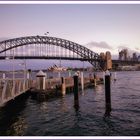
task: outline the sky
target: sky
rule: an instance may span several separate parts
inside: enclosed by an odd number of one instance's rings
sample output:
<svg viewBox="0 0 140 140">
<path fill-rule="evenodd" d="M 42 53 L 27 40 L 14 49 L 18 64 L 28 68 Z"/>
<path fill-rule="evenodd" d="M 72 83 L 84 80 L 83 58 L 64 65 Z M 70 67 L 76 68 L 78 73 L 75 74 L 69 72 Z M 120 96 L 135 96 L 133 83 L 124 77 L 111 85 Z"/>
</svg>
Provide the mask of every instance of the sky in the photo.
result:
<svg viewBox="0 0 140 140">
<path fill-rule="evenodd" d="M 26 4 L 20 5 L 0 4 L 0 41 L 8 38 L 12 38 L 25 36 L 36 35 L 44 35 L 45 32 L 49 32 L 49 36 L 57 37 L 69 40 L 85 46 L 98 53 L 107 51 L 111 51 L 112 55 L 117 55 L 119 50 L 123 48 L 129 48 L 130 51 L 136 51 L 140 53 L 140 4 L 130 4 L 132 5 L 124 4 L 125 5 L 117 4 L 83 4 L 85 5 L 79 4 L 37 4 L 39 5 L 32 4 L 30 5 Z"/>
</svg>

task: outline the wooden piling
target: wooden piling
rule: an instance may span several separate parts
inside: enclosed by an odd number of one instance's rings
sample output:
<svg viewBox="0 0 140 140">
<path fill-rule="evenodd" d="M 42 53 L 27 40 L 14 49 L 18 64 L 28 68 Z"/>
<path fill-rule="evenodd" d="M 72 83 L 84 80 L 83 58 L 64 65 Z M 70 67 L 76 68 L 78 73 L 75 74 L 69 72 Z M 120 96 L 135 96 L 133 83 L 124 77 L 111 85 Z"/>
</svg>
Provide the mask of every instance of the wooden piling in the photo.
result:
<svg viewBox="0 0 140 140">
<path fill-rule="evenodd" d="M 72 73 L 71 75 L 71 70 L 68 71 L 68 76 L 71 77 Z"/>
<path fill-rule="evenodd" d="M 74 78 L 74 107 L 77 108 L 79 107 L 79 103 L 78 90 L 78 75 L 76 75 L 72 78 Z"/>
<path fill-rule="evenodd" d="M 96 76 L 95 72 L 94 74 L 94 87 L 96 87 L 97 83 Z"/>
<path fill-rule="evenodd" d="M 82 71 L 81 73 L 81 84 L 82 94 L 84 91 L 84 76 Z"/>
<path fill-rule="evenodd" d="M 114 73 L 114 81 L 118 80 L 117 79 L 117 75 L 115 71 Z"/>
<path fill-rule="evenodd" d="M 4 72 L 2 75 L 3 80 L 5 80 L 6 76 Z"/>
<path fill-rule="evenodd" d="M 110 74 L 106 74 L 105 77 L 105 102 L 106 108 L 105 115 L 110 115 L 111 109 L 111 91 L 110 84 L 111 86 L 110 80 L 111 82 L 110 78 Z"/>
<path fill-rule="evenodd" d="M 103 70 L 103 84 L 105 84 L 105 72 Z"/>
<path fill-rule="evenodd" d="M 66 93 L 66 87 L 65 78 L 63 77 L 61 77 L 61 82 L 62 84 L 61 85 L 62 95 L 65 95 Z"/>
<path fill-rule="evenodd" d="M 27 76 L 26 74 L 27 78 L 26 76 L 27 79 L 29 89 L 31 86 L 31 69 L 28 69 L 27 72 Z"/>
</svg>

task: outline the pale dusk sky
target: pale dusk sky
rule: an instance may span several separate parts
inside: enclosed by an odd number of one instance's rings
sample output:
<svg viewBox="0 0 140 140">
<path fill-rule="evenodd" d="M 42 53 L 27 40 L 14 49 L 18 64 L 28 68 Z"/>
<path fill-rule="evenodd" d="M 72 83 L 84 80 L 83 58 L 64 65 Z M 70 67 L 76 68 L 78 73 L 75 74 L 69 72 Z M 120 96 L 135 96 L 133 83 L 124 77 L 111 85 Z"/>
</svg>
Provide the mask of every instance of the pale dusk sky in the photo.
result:
<svg viewBox="0 0 140 140">
<path fill-rule="evenodd" d="M 52 36 L 70 40 L 82 45 L 86 45 L 95 52 L 99 52 L 109 50 L 114 54 L 118 54 L 118 49 L 125 47 L 129 48 L 140 53 L 140 4 L 123 4 L 125 5 L 119 4 L 83 4 L 85 5 L 79 4 L 30 4 L 32 5 L 26 4 L 19 5 L 13 4 L 0 4 L 0 40 L 7 38 L 12 38 L 24 36 L 37 35 L 44 35 L 45 32 L 49 32 L 49 35 Z"/>
</svg>

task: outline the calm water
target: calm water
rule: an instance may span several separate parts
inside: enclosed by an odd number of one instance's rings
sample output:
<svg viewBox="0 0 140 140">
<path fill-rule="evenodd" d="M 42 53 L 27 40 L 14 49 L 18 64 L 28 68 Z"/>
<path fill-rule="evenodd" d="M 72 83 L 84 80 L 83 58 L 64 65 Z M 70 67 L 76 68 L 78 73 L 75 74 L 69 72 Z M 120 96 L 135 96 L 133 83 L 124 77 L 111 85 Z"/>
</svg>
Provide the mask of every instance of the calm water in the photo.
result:
<svg viewBox="0 0 140 140">
<path fill-rule="evenodd" d="M 9 104 L 3 108 L 0 109 L 0 135 L 15 135 L 38 136 L 79 136 L 83 135 L 90 136 L 129 136 L 127 135 L 136 136 L 140 136 L 140 72 L 117 72 L 117 81 L 115 82 L 112 81 L 112 111 L 110 117 L 104 117 L 105 110 L 104 91 L 104 85 L 100 85 L 95 88 L 87 89 L 84 92 L 84 94 L 80 94 L 80 107 L 78 111 L 75 110 L 73 106 L 73 94 L 67 94 L 64 98 L 61 97 L 42 102 L 36 101 L 38 100 L 33 100 L 30 96 L 25 98 L 20 98 L 14 102 Z"/>
</svg>

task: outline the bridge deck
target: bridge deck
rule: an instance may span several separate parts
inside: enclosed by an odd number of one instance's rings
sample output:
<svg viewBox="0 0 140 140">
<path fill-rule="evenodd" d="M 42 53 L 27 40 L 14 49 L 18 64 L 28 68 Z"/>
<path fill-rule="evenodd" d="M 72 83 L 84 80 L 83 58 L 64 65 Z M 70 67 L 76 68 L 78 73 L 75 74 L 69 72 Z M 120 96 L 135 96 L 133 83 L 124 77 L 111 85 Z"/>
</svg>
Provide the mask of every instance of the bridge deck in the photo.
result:
<svg viewBox="0 0 140 140">
<path fill-rule="evenodd" d="M 91 59 L 87 58 L 82 58 L 76 57 L 78 58 L 74 57 L 63 57 L 57 56 L 59 57 L 55 56 L 14 56 L 14 59 L 54 59 L 61 60 L 59 59 L 64 60 L 77 60 L 84 61 L 88 61 Z M 0 56 L 0 60 L 8 59 L 12 59 L 11 55 L 10 57 L 6 56 Z M 97 59 L 92 59 L 92 61 L 100 61 Z"/>
</svg>

